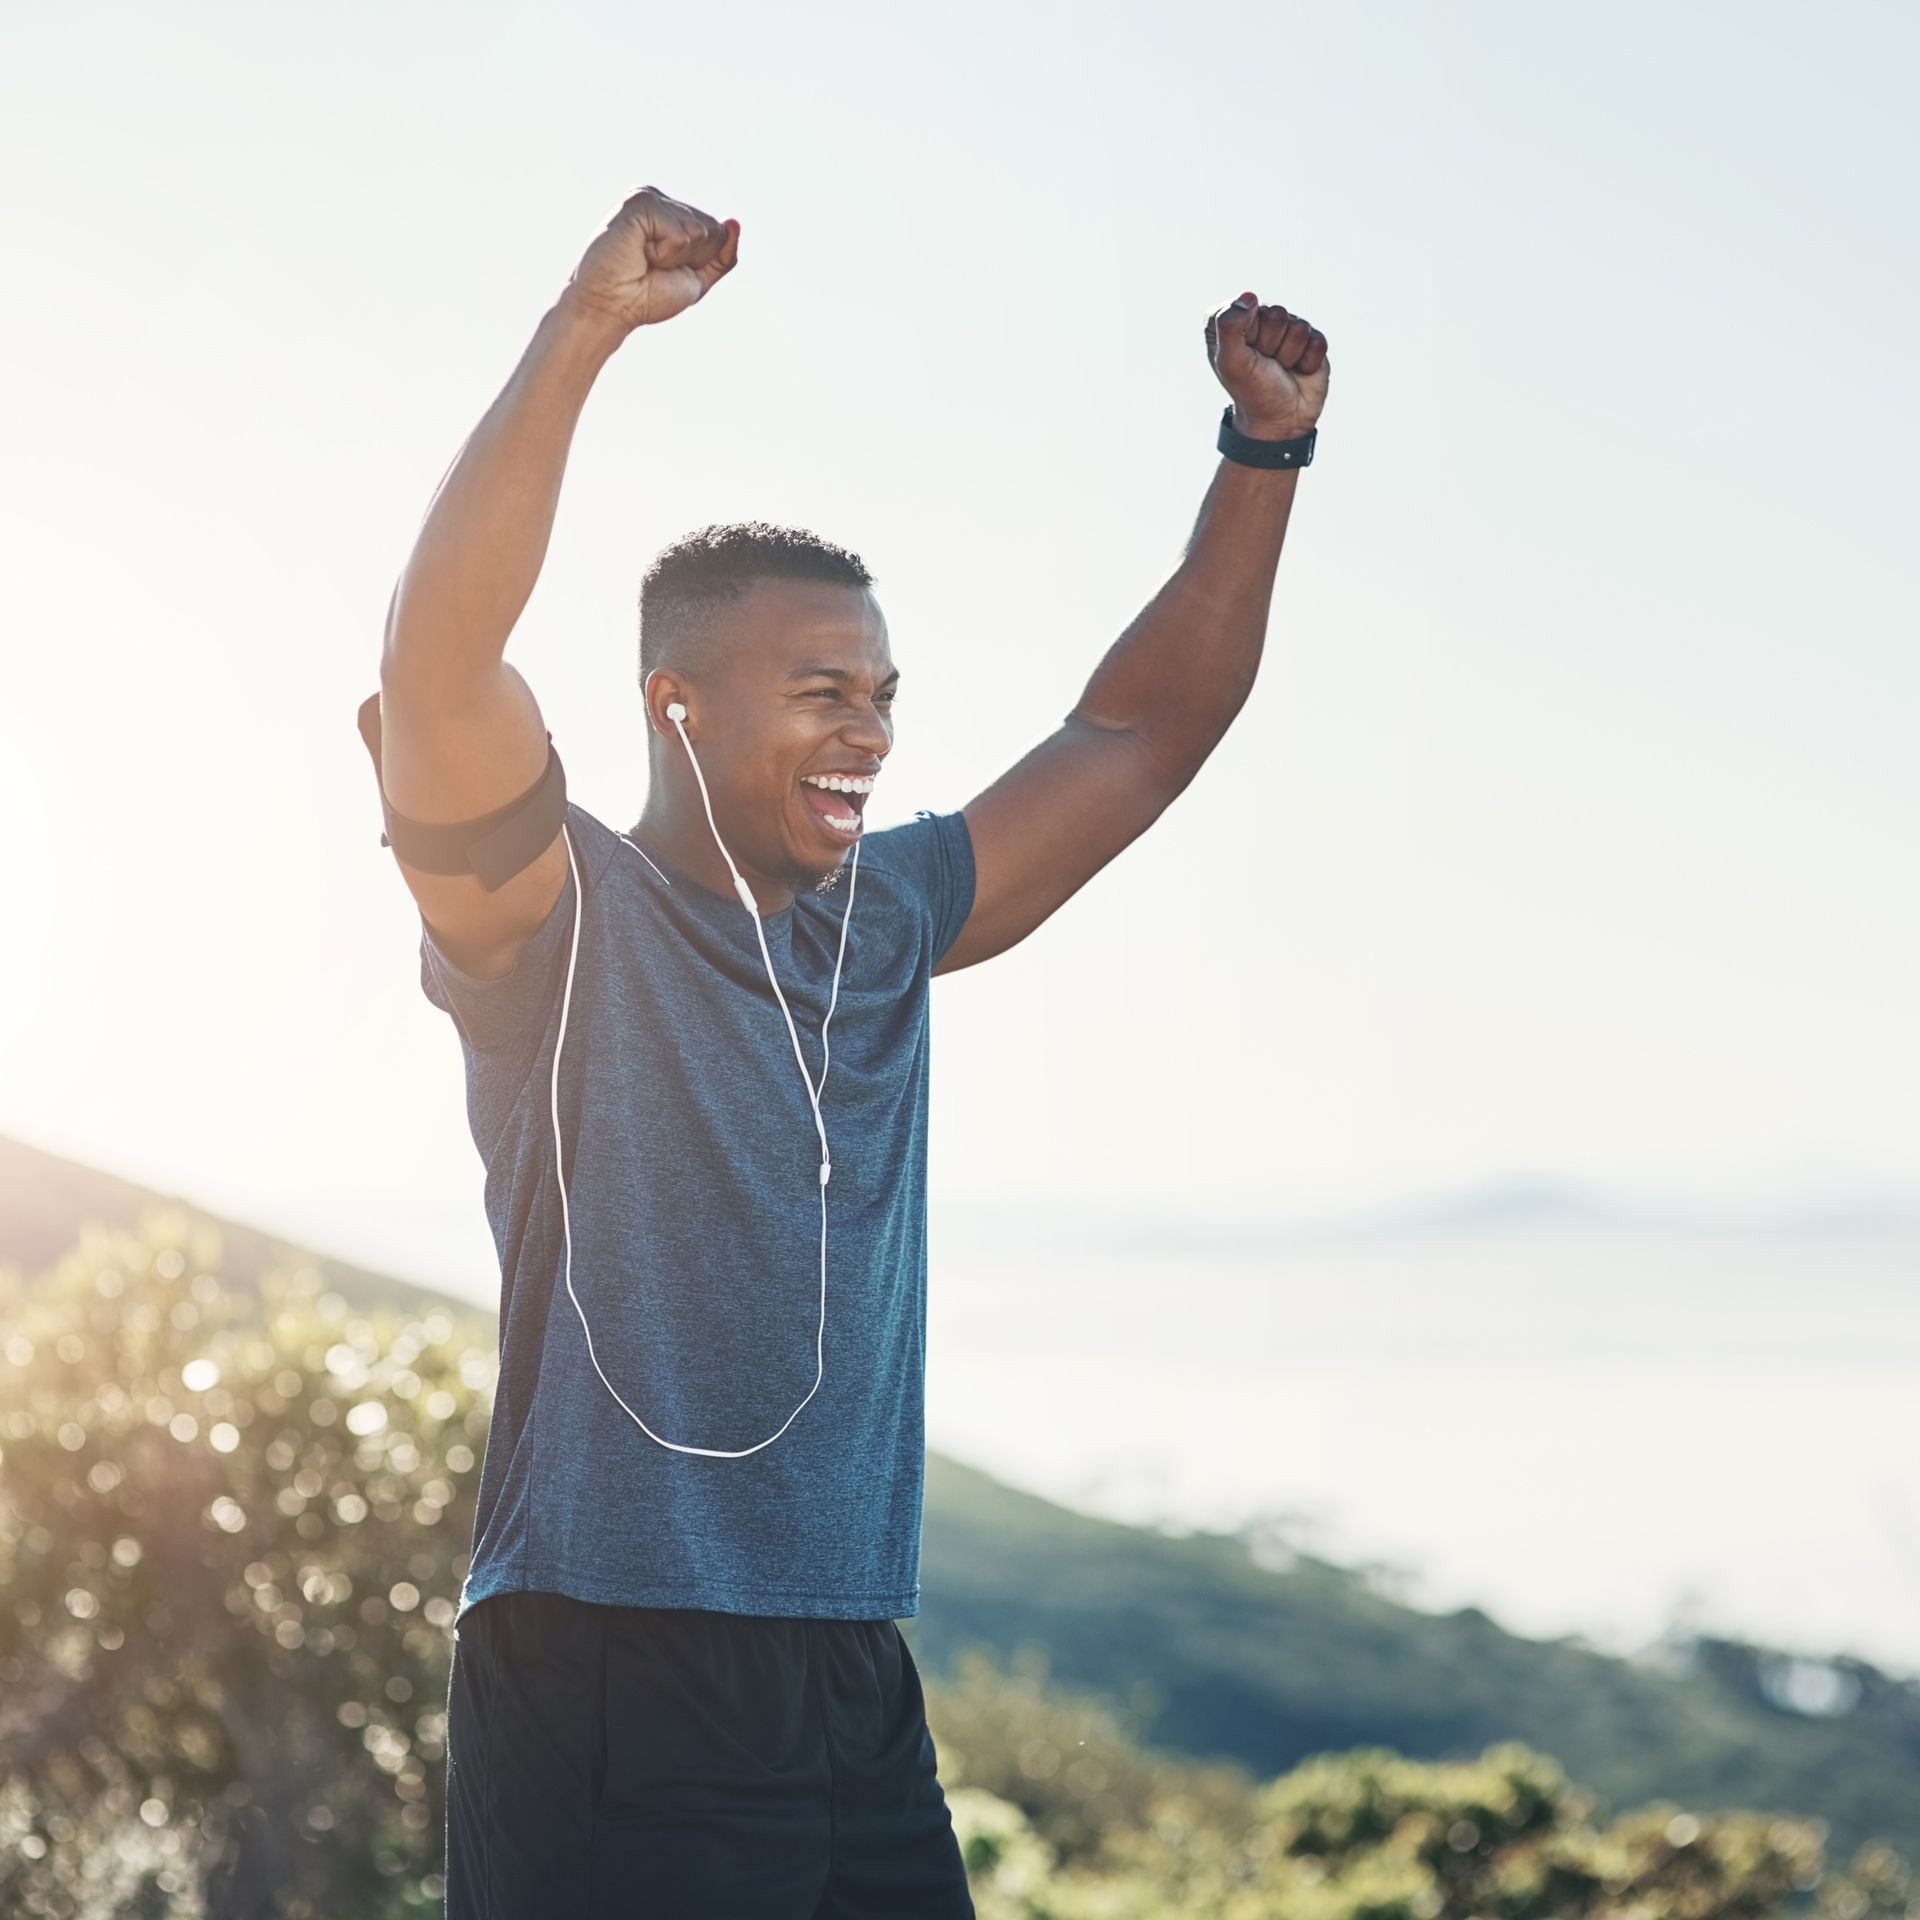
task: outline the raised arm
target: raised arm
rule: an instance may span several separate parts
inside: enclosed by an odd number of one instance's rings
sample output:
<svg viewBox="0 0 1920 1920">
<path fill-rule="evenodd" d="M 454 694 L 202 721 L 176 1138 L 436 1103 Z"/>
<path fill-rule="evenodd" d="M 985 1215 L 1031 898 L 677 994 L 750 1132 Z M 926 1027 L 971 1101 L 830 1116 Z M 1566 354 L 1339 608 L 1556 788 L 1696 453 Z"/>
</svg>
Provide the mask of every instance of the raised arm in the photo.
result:
<svg viewBox="0 0 1920 1920">
<path fill-rule="evenodd" d="M 968 920 L 936 969 L 943 974 L 991 958 L 1026 936 L 1158 817 L 1193 778 L 1248 698 L 1261 657 L 1277 568 L 1300 471 L 1256 467 L 1221 458 L 1184 557 L 1166 584 L 1106 653 L 1063 724 L 962 809 L 976 855 L 975 901 Z M 1206 320 L 1206 344 L 1215 373 L 1233 400 L 1233 426 L 1252 439 L 1279 440 L 1305 435 L 1318 419 L 1328 389 L 1327 339 L 1305 320 L 1245 294 Z"/>
<path fill-rule="evenodd" d="M 505 807 L 535 784 L 547 765 L 547 731 L 531 689 L 502 655 L 545 559 L 572 435 L 593 380 L 630 331 L 671 318 L 700 299 L 736 262 L 740 228 L 647 187 L 623 201 L 542 320 L 511 378 L 463 445 L 436 491 L 390 603 L 380 667 L 382 784 L 395 811 L 426 824 L 463 822 Z M 491 893 L 472 875 L 434 875 L 401 865 L 401 872 L 440 944 L 457 963 L 483 975 L 503 974 L 561 893 L 567 870 L 566 850 L 557 835 L 540 856 Z"/>
</svg>

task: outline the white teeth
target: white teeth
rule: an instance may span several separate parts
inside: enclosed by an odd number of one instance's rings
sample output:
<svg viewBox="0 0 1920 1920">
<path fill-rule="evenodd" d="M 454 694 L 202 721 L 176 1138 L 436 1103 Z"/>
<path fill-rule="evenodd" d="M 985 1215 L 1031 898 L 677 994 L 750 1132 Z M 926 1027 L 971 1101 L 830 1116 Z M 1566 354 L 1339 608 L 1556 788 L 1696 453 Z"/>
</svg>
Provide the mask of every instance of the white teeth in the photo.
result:
<svg viewBox="0 0 1920 1920">
<path fill-rule="evenodd" d="M 833 774 L 820 775 L 809 774 L 800 776 L 802 783 L 830 791 L 866 793 L 871 791 L 875 783 L 875 776 L 856 777 Z M 857 814 L 838 815 L 824 814 L 820 817 L 837 831 L 850 838 L 857 837 L 861 829 L 861 822 Z"/>
</svg>

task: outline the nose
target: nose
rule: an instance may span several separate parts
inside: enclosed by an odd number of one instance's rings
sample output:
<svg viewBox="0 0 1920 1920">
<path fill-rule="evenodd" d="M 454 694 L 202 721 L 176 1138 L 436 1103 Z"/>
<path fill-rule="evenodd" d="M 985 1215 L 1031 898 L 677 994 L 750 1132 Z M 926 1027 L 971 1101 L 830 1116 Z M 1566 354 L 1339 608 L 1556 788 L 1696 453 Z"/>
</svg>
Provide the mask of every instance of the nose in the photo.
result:
<svg viewBox="0 0 1920 1920">
<path fill-rule="evenodd" d="M 841 731 L 842 738 L 850 745 L 881 758 L 890 749 L 892 736 L 890 720 L 878 707 L 874 700 L 851 701 Z"/>
</svg>

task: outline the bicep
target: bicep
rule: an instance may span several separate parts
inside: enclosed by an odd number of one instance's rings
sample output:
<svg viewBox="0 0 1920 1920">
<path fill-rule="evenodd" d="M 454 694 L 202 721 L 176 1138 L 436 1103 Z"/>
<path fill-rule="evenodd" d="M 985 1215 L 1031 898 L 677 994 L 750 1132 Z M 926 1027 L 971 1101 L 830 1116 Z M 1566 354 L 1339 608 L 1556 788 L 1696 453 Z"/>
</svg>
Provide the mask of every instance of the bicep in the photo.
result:
<svg viewBox="0 0 1920 1920">
<path fill-rule="evenodd" d="M 463 822 L 501 809 L 536 785 L 547 767 L 549 744 L 540 708 L 522 675 L 504 662 L 477 673 L 410 665 L 390 657 L 382 662 L 380 710 L 381 782 L 394 811 L 425 825 Z M 398 861 L 401 873 L 442 951 L 478 976 L 507 973 L 524 941 L 546 920 L 565 883 L 568 852 L 558 832 L 532 862 L 491 892 L 472 874 L 431 874 Z"/>
<path fill-rule="evenodd" d="M 1187 783 L 1170 775 L 1138 733 L 1072 716 L 961 810 L 974 846 L 975 902 L 964 927 L 933 972 L 940 975 L 990 958 L 1022 940 L 1152 823 Z"/>
</svg>

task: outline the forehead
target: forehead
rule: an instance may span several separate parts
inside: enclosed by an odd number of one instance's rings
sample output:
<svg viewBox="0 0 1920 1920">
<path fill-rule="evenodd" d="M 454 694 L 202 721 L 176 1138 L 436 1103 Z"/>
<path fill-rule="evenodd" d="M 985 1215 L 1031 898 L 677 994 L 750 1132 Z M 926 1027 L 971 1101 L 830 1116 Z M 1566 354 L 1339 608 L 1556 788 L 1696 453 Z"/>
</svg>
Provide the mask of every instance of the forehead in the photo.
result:
<svg viewBox="0 0 1920 1920">
<path fill-rule="evenodd" d="M 885 618 L 871 592 L 863 587 L 824 581 L 760 580 L 725 609 L 729 664 L 756 677 L 787 678 L 802 667 L 820 663 L 881 678 L 893 669 Z"/>
</svg>

